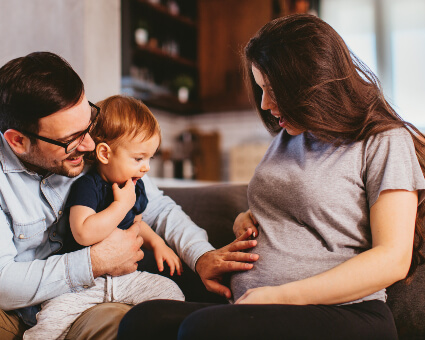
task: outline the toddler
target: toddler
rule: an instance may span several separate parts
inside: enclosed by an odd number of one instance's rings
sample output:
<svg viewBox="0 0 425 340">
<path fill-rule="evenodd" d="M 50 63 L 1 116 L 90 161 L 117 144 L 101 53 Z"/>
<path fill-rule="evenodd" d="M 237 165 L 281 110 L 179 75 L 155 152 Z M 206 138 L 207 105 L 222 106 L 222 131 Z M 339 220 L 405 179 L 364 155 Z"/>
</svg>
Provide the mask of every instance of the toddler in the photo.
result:
<svg viewBox="0 0 425 340">
<path fill-rule="evenodd" d="M 182 266 L 179 258 L 165 243 L 142 219 L 142 214 L 148 202 L 142 178 L 149 170 L 149 163 L 159 146 L 161 137 L 159 125 L 154 116 L 144 104 L 134 98 L 122 96 L 112 96 L 99 103 L 101 111 L 97 124 L 90 135 L 96 143 L 94 154 L 95 162 L 88 173 L 76 180 L 72 187 L 66 205 L 69 210 L 70 226 L 74 240 L 66 246 L 69 250 L 92 245 L 103 240 L 117 228 L 127 229 L 136 221 L 140 221 L 140 235 L 144 239 L 143 247 L 153 251 L 159 270 L 163 270 L 165 260 L 170 268 L 170 274 L 181 274 Z M 107 302 L 117 302 L 135 305 L 147 300 L 162 299 L 184 300 L 184 295 L 175 283 L 169 279 L 159 275 L 137 271 L 130 274 L 114 277 L 108 275 L 96 278 L 94 286 L 78 292 L 64 294 L 43 303 L 41 311 L 37 315 L 37 324 L 24 333 L 24 339 L 64 339 L 73 322 L 87 309 L 97 304 Z"/>
</svg>

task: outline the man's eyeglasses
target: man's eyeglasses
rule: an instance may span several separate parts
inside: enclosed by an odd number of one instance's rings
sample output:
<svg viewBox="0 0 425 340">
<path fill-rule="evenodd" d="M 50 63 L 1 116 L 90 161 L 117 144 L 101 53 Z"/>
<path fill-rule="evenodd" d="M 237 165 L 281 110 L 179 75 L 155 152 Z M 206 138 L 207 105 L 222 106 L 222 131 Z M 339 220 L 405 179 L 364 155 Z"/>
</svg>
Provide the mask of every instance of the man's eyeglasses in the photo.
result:
<svg viewBox="0 0 425 340">
<path fill-rule="evenodd" d="M 63 147 L 65 150 L 65 154 L 69 154 L 75 150 L 76 150 L 79 145 L 81 145 L 86 135 L 92 131 L 96 124 L 98 116 L 100 112 L 100 108 L 89 101 L 89 104 L 91 108 L 91 121 L 88 127 L 74 138 L 67 142 L 62 142 L 38 135 L 34 133 L 26 131 L 21 132 L 27 135 L 38 139 L 48 143 Z"/>
</svg>

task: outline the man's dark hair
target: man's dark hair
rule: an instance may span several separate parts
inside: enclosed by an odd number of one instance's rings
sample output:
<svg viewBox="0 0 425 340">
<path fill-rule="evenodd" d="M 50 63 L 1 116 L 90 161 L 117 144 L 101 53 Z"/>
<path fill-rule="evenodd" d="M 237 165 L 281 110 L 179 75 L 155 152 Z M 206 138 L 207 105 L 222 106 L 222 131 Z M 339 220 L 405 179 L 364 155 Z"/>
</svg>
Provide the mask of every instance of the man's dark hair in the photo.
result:
<svg viewBox="0 0 425 340">
<path fill-rule="evenodd" d="M 48 52 L 35 52 L 26 56 L 14 59 L 10 61 L 0 68 L 0 130 L 3 134 L 7 129 L 23 130 L 38 133 L 38 120 L 59 111 L 73 106 L 79 102 L 84 91 L 84 86 L 80 78 L 67 61 L 55 54 Z"/>
</svg>

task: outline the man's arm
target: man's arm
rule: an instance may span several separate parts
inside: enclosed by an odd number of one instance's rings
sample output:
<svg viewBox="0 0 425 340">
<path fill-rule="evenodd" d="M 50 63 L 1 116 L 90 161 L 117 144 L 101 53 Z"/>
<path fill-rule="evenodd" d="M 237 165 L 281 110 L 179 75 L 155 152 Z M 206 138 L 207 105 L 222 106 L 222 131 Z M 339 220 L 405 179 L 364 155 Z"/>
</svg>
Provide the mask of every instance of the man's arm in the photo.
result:
<svg viewBox="0 0 425 340">
<path fill-rule="evenodd" d="M 146 174 L 143 179 L 148 197 L 149 203 L 143 215 L 145 221 L 155 229 L 158 234 L 164 238 L 171 247 L 190 268 L 198 273 L 208 290 L 230 297 L 230 289 L 218 283 L 223 274 L 232 271 L 248 270 L 252 268 L 251 262 L 258 260 L 258 255 L 241 252 L 243 250 L 251 248 L 256 245 L 256 241 L 246 241 L 252 233 L 251 229 L 229 245 L 217 250 L 208 242 L 208 237 L 206 231 L 200 228 L 195 224 L 191 220 L 171 198 L 166 196 L 151 182 Z"/>
<path fill-rule="evenodd" d="M 0 310 L 12 310 L 37 304 L 65 293 L 79 291 L 94 285 L 94 278 L 103 274 L 120 275 L 132 272 L 137 269 L 137 261 L 143 258 L 143 253 L 140 249 L 143 240 L 138 235 L 139 227 L 136 223 L 131 230 L 118 230 L 114 232 L 106 239 L 93 247 L 62 255 L 51 256 L 44 260 L 36 260 L 25 262 L 15 262 L 18 252 L 13 240 L 14 235 L 4 212 L 0 210 Z"/>
<path fill-rule="evenodd" d="M 4 212 L 0 209 L 0 309 L 7 310 L 11 310 L 38 304 L 46 300 L 67 292 L 76 291 L 81 289 L 85 286 L 91 286 L 94 284 L 91 269 L 89 247 L 70 254 L 52 256 L 45 260 L 36 260 L 25 262 L 16 262 L 15 257 L 19 254 L 14 242 L 14 234 L 7 218 Z"/>
<path fill-rule="evenodd" d="M 96 277 L 106 274 L 113 276 L 119 276 L 134 272 L 137 269 L 138 261 L 142 260 L 144 254 L 142 250 L 140 249 L 143 243 L 143 239 L 140 235 L 140 222 L 136 222 L 131 227 L 126 230 L 122 230 L 117 228 L 104 240 L 90 247 L 91 251 L 90 252 L 93 276 Z"/>
<path fill-rule="evenodd" d="M 170 197 L 164 195 L 150 179 L 146 174 L 142 179 L 144 183 L 149 202 L 146 209 L 143 213 L 143 220 L 159 235 L 165 240 L 168 244 L 191 269 L 195 271 L 195 265 L 200 256 L 215 249 L 208 241 L 208 237 L 206 231 L 195 224 Z"/>
</svg>

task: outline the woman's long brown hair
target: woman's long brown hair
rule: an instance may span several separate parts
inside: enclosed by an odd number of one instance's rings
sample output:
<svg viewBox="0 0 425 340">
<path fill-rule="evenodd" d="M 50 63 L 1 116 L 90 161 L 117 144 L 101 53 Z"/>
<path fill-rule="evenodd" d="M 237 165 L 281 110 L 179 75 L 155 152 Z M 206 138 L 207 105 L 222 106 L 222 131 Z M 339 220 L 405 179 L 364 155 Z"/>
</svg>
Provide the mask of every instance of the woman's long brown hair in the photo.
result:
<svg viewBox="0 0 425 340">
<path fill-rule="evenodd" d="M 281 129 L 276 118 L 267 111 L 261 109 L 262 89 L 256 84 L 251 71 L 252 64 L 259 69 L 272 90 L 272 94 L 281 115 L 292 127 L 311 132 L 322 141 L 338 145 L 361 141 L 381 132 L 401 127 L 406 129 L 412 136 L 416 152 L 423 174 L 425 174 L 425 137 L 415 126 L 403 120 L 385 99 L 378 78 L 348 48 L 343 40 L 333 28 L 316 16 L 305 14 L 296 14 L 273 20 L 261 28 L 245 47 L 244 59 L 245 73 L 252 97 L 258 112 L 265 126 L 272 135 L 277 134 Z M 411 278 L 417 267 L 425 262 L 425 257 L 421 251 L 424 241 L 425 201 L 418 205 L 415 230 L 415 236 L 412 260 L 407 278 Z"/>
</svg>

